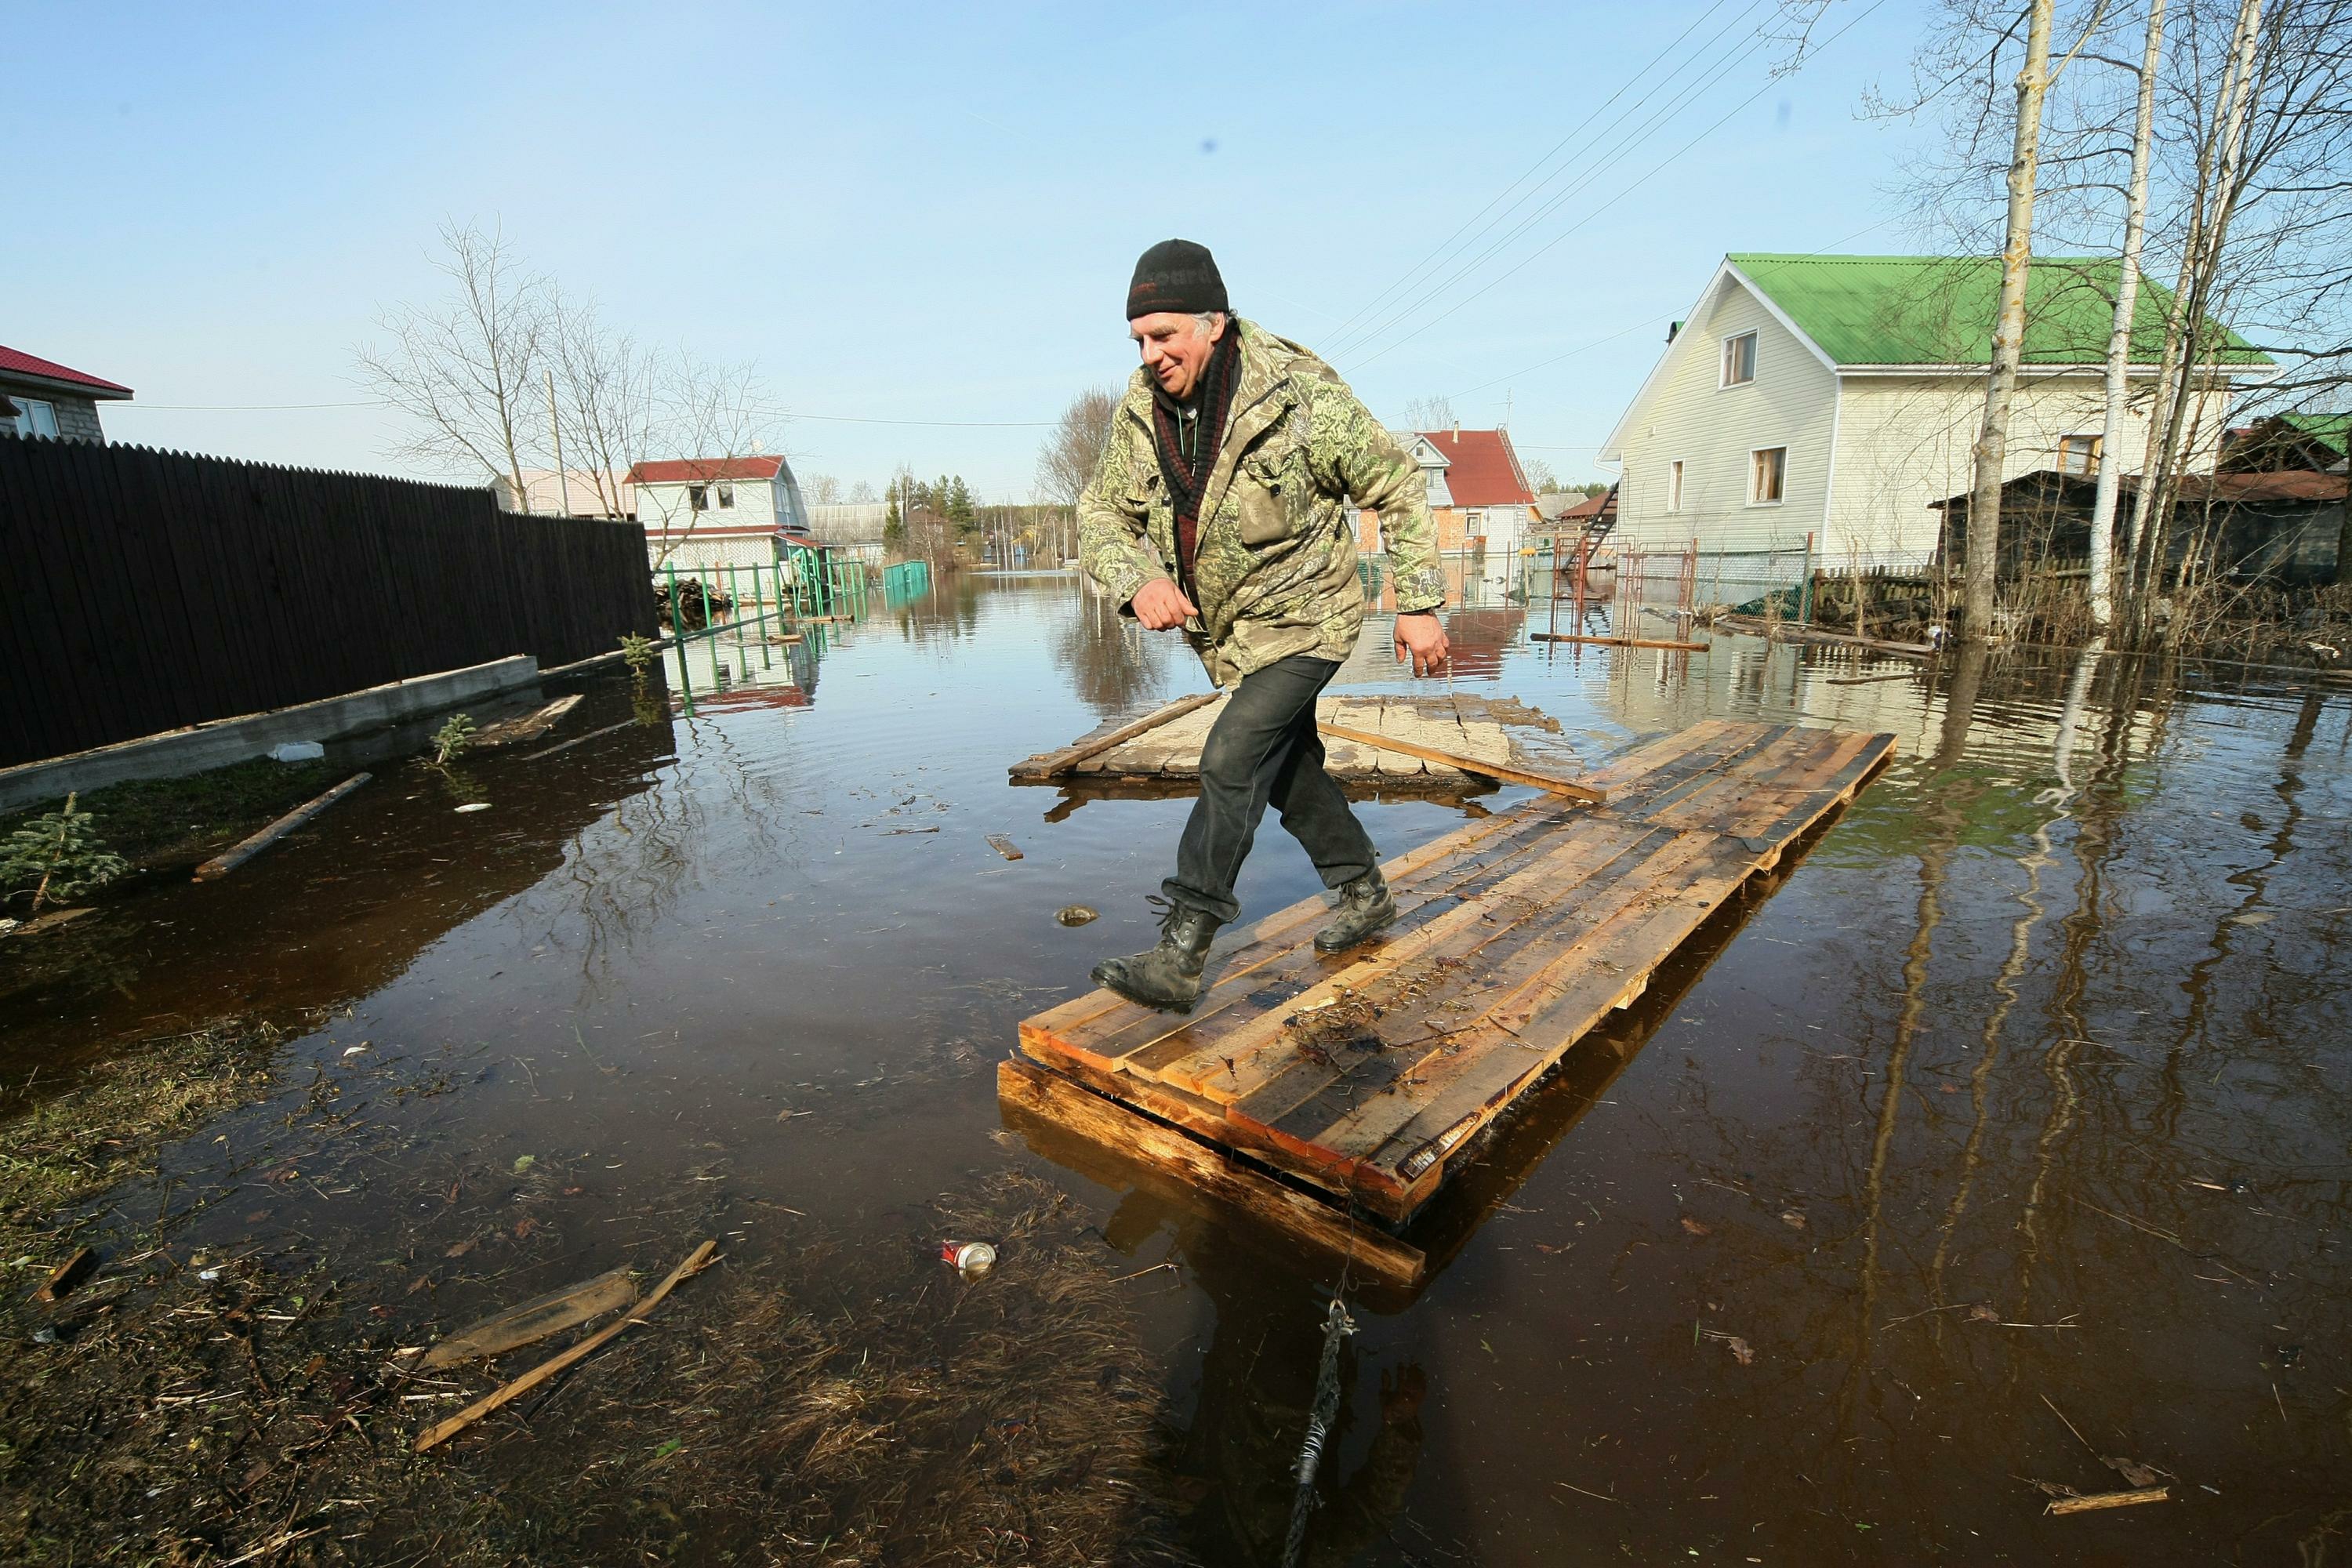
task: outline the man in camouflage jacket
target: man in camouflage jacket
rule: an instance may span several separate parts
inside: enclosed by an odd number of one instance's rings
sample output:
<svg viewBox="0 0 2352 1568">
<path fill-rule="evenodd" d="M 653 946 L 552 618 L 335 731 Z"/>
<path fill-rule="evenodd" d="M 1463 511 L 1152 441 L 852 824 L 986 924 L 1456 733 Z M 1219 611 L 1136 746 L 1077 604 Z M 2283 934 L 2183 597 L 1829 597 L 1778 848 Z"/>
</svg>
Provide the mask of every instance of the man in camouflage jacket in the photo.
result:
<svg viewBox="0 0 2352 1568">
<path fill-rule="evenodd" d="M 1139 1004 L 1185 1011 L 1196 1001 L 1213 931 L 1238 915 L 1233 887 L 1266 805 L 1273 804 L 1340 899 L 1334 921 L 1317 935 L 1318 948 L 1337 952 L 1370 938 L 1396 917 L 1371 842 L 1327 771 L 1314 713 L 1316 699 L 1356 644 L 1366 608 L 1351 522 L 1358 506 L 1378 513 L 1397 595 L 1396 652 L 1419 675 L 1444 669 L 1448 643 L 1435 615 L 1444 595 L 1421 470 L 1331 369 L 1308 351 L 1229 313 L 1223 279 L 1205 247 L 1173 239 L 1145 252 L 1129 289 L 1128 317 L 1143 360 L 1116 413 L 1101 460 L 1077 507 L 1082 569 L 1150 629 L 1182 629 L 1227 697 L 1202 750 L 1200 795 L 1180 841 L 1176 874 L 1163 882 L 1162 939 L 1152 951 L 1097 965 L 1094 979 Z"/>
</svg>

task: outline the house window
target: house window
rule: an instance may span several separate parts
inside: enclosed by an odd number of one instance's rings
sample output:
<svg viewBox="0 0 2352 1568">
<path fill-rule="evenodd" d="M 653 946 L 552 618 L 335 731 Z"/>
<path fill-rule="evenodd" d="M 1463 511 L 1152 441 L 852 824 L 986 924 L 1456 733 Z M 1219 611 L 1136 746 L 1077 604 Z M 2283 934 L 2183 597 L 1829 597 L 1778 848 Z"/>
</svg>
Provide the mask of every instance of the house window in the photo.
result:
<svg viewBox="0 0 2352 1568">
<path fill-rule="evenodd" d="M 1754 380 L 1756 369 L 1757 332 L 1750 331 L 1724 339 L 1720 385 L 1727 388 L 1748 384 Z"/>
<path fill-rule="evenodd" d="M 1671 514 L 1682 511 L 1685 467 L 1684 460 L 1677 459 L 1670 461 L 1667 480 L 1665 510 Z"/>
<path fill-rule="evenodd" d="M 2058 447 L 2058 468 L 2063 475 L 2092 476 L 2098 472 L 2104 438 L 2096 435 L 2071 435 L 2061 437 Z"/>
<path fill-rule="evenodd" d="M 690 511 L 700 512 L 708 510 L 709 498 L 707 486 L 698 484 L 688 486 L 688 497 Z"/>
<path fill-rule="evenodd" d="M 54 405 L 47 401 L 12 396 L 10 400 L 15 412 L 15 433 L 21 437 L 40 437 L 54 439 L 58 435 Z"/>
<path fill-rule="evenodd" d="M 734 490 L 731 483 L 722 482 L 717 486 L 717 503 L 719 510 L 731 510 L 734 505 Z"/>
<path fill-rule="evenodd" d="M 1752 450 L 1751 455 L 1751 475 L 1749 491 L 1749 505 L 1777 505 L 1783 500 L 1787 448 L 1782 447 Z"/>
</svg>

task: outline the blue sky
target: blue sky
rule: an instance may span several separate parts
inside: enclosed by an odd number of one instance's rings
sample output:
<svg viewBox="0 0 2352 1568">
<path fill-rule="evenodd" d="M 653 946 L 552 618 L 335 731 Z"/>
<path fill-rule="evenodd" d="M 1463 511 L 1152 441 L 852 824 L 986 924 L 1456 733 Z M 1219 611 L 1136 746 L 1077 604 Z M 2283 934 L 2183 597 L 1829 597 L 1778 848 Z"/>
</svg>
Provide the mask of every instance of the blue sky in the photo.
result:
<svg viewBox="0 0 2352 1568">
<path fill-rule="evenodd" d="M 775 405 L 807 416 L 782 426 L 797 469 L 881 482 L 896 463 L 965 474 L 988 500 L 1027 500 L 1041 431 L 1076 390 L 1122 379 L 1132 363 L 1119 308 L 1136 253 L 1172 233 L 1215 249 L 1237 310 L 1326 353 L 1384 419 L 1418 396 L 1448 395 L 1466 425 L 1508 422 L 1521 449 L 1574 478 L 1608 477 L 1591 456 L 1724 251 L 1914 248 L 1892 182 L 1906 130 L 1858 118 L 1866 86 L 1900 86 L 1919 14 L 1911 0 L 1836 0 L 1815 37 L 1842 34 L 1793 77 L 1773 82 L 1763 0 L 1642 5 L 730 6 L 677 0 L 665 5 L 27 6 L 12 11 L 13 216 L 0 342 L 134 385 L 139 403 L 106 413 L 112 437 L 319 467 L 395 471 L 394 416 L 377 407 L 243 408 L 362 399 L 351 361 L 383 304 L 434 292 L 426 250 L 446 216 L 498 224 L 529 260 L 646 338 L 757 364 Z M 1456 282 L 1447 269 L 1362 314 L 1564 138 L 1555 209 Z"/>
</svg>

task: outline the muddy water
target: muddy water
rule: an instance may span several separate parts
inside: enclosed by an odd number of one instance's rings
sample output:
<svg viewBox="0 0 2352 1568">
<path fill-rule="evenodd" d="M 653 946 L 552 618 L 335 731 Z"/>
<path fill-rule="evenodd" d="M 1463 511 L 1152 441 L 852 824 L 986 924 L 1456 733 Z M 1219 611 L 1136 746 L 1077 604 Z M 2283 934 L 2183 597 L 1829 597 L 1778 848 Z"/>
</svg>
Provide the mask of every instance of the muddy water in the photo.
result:
<svg viewBox="0 0 2352 1568">
<path fill-rule="evenodd" d="M 1497 605 L 1457 615 L 1461 689 L 1541 706 L 1591 758 L 1702 715 L 1791 719 L 1895 731 L 1899 760 L 1743 918 L 1722 922 L 1518 1114 L 1423 1229 L 1444 1268 L 1412 1300 L 1359 1300 L 1310 1563 L 2338 1563 L 2352 1543 L 2352 1380 L 2344 1234 L 2352 1124 L 2342 972 L 2352 899 L 2352 699 L 2258 672 L 2025 652 L 1931 667 L 1723 638 L 1707 656 L 1543 648 Z M 112 909 L 74 974 L 0 973 L 0 1067 L 9 1081 L 126 1034 L 226 1012 L 332 1011 L 282 1058 L 289 1097 L 332 1092 L 393 1151 L 205 1211 L 189 1236 L 224 1247 L 292 1232 L 335 1257 L 397 1252 L 396 1177 L 459 1167 L 558 1170 L 574 1208 L 545 1282 L 682 1243 L 705 1194 L 722 1189 L 776 1215 L 734 1232 L 736 1248 L 790 1247 L 793 1215 L 894 1248 L 930 1196 L 1011 1162 L 1046 1174 L 1098 1210 L 1106 1272 L 1176 1263 L 1129 1284 L 1161 1376 L 1174 1478 L 1205 1561 L 1276 1560 L 1330 1279 L 1315 1263 L 1074 1150 L 1038 1152 L 1001 1128 L 992 1073 L 1020 1017 L 1073 992 L 1098 955 L 1140 946 L 1184 802 L 1084 799 L 1005 783 L 1006 763 L 1200 682 L 1189 655 L 1106 614 L 1064 576 L 961 578 L 915 605 L 791 650 L 704 646 L 614 734 L 540 761 L 486 755 L 457 779 L 394 766 L 318 827 L 221 884 L 157 886 Z M 270 1162 L 274 1107 L 189 1138 L 169 1167 L 193 1190 Z M 1400 852 L 1519 792 L 1466 806 L 1404 800 L 1363 808 L 1383 851 Z M 2159 1471 L 2169 1502 L 2047 1518 L 2037 1479 L 2095 1493 L 2133 1485 L 2107 1458 Z M 1269 828 L 1241 887 L 1256 913 L 1317 890 L 1303 856 Z M 632 716 L 623 678 L 592 684 L 567 735 Z M 1053 915 L 1074 902 L 1105 917 L 1074 931 Z M 1388 679 L 1374 649 L 1349 676 Z"/>
</svg>

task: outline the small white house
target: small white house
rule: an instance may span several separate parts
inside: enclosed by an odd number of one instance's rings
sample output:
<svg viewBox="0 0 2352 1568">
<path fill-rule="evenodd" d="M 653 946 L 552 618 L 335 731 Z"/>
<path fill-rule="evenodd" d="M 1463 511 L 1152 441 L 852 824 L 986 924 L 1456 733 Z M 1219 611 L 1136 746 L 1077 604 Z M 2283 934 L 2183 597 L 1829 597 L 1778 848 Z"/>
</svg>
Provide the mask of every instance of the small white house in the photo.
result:
<svg viewBox="0 0 2352 1568">
<path fill-rule="evenodd" d="M 650 559 L 680 566 L 767 565 L 776 561 L 776 539 L 781 532 L 808 533 L 808 510 L 786 459 L 778 455 L 743 458 L 677 459 L 636 463 L 627 476 L 635 501 L 636 519 L 645 528 Z"/>
<path fill-rule="evenodd" d="M 1726 258 L 1614 428 L 1600 458 L 1621 465 L 1617 537 L 1636 548 L 1675 549 L 1695 539 L 1705 554 L 1800 550 L 1811 532 L 1816 562 L 1833 569 L 1919 567 L 1937 553 L 1941 517 L 1930 504 L 1969 488 L 1983 405 L 1999 288 L 1998 258 L 1733 254 Z M 2088 474 L 2108 460 L 2140 469 L 2147 447 L 2146 398 L 2130 414 L 2121 452 L 2103 452 L 2105 358 L 2119 263 L 2114 258 L 2036 258 L 2029 279 L 2024 361 L 2007 444 L 2004 478 L 2044 468 Z M 2233 386 L 2275 374 L 2268 359 L 2231 333 L 2198 407 L 2193 468 L 2211 468 Z M 2131 377 L 2152 386 L 2170 295 L 2143 279 L 2136 308 Z"/>
</svg>

